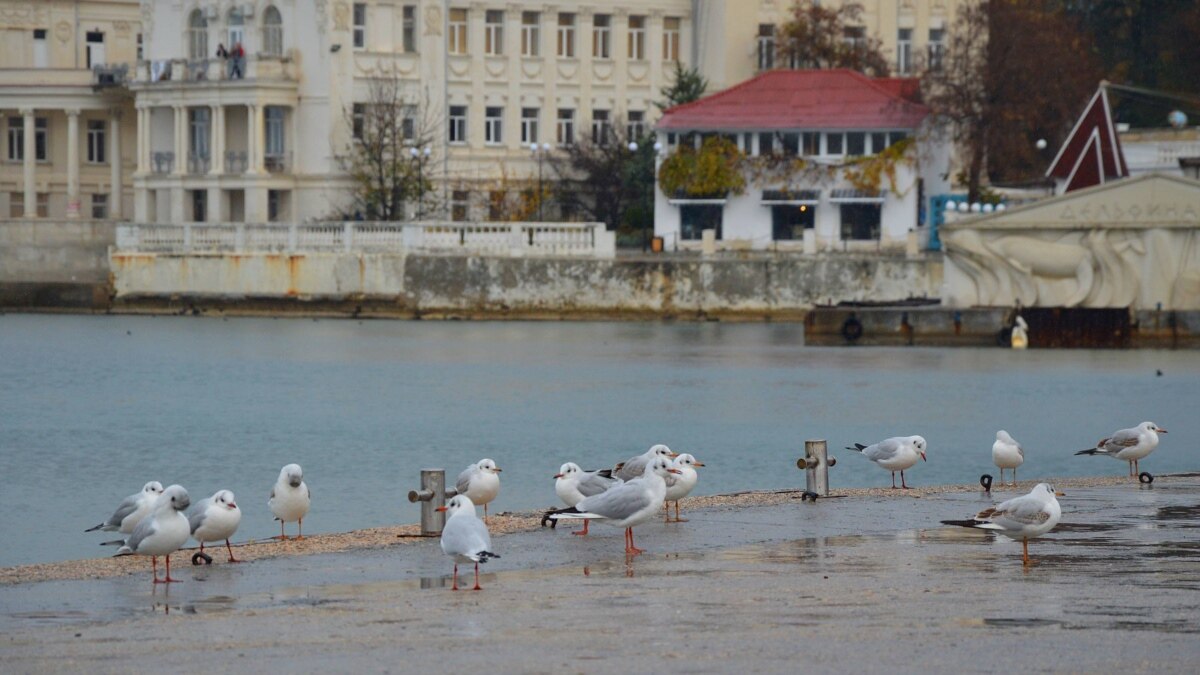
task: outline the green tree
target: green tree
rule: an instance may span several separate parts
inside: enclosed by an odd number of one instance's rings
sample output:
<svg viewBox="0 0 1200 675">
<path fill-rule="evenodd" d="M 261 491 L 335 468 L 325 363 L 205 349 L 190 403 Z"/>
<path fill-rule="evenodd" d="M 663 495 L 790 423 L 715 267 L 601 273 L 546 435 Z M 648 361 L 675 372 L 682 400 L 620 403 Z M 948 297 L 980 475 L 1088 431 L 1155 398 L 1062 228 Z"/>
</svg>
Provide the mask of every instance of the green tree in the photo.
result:
<svg viewBox="0 0 1200 675">
<path fill-rule="evenodd" d="M 599 138 L 583 138 L 564 148 L 565 152 L 551 161 L 556 177 L 556 200 L 568 210 L 576 211 L 587 220 L 605 223 L 608 229 L 640 230 L 652 222 L 653 205 L 651 188 L 654 184 L 654 153 L 652 137 L 632 138 L 624 121 L 618 117 Z M 638 143 L 637 151 L 631 150 L 630 142 Z"/>
<path fill-rule="evenodd" d="M 654 104 L 662 110 L 694 101 L 700 99 L 705 93 L 708 87 L 708 80 L 695 68 L 686 68 L 677 60 L 671 85 L 661 89 L 661 94 L 665 100 Z"/>
</svg>

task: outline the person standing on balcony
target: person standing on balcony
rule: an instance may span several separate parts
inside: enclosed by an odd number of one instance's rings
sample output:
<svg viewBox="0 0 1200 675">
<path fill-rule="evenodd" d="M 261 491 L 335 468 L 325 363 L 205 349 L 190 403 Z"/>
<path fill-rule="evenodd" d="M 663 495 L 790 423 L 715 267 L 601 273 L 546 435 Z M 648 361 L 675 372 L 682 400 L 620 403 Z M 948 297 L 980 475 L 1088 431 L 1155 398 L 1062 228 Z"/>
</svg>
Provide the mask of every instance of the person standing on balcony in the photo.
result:
<svg viewBox="0 0 1200 675">
<path fill-rule="evenodd" d="M 242 79 L 244 76 L 244 62 L 245 52 L 241 43 L 238 42 L 233 45 L 230 55 L 231 61 L 230 75 L 231 79 Z"/>
<path fill-rule="evenodd" d="M 219 43 L 216 52 L 216 58 L 220 59 L 222 63 L 221 67 L 221 71 L 229 73 L 231 72 L 229 62 L 228 64 L 229 56 L 229 52 L 226 48 L 223 43 Z"/>
</svg>

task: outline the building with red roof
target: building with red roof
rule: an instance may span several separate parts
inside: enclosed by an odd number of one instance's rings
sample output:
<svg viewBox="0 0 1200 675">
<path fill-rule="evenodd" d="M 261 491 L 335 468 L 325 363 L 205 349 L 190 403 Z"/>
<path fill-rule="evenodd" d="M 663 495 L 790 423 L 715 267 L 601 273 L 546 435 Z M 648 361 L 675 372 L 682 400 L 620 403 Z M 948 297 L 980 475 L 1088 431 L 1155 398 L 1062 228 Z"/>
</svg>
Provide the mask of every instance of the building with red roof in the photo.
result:
<svg viewBox="0 0 1200 675">
<path fill-rule="evenodd" d="M 923 232 L 922 203 L 925 194 L 936 194 L 949 188 L 950 145 L 944 135 L 930 132 L 930 110 L 920 103 L 916 80 L 899 78 L 872 79 L 853 70 L 772 70 L 708 97 L 667 110 L 657 125 L 658 142 L 670 153 L 700 148 L 707 137 L 720 136 L 736 144 L 747 185 L 740 194 L 701 194 L 673 187 L 673 195 L 657 191 L 655 229 L 670 248 L 699 248 L 703 229 L 715 229 L 718 248 L 801 249 L 806 251 L 904 248 L 910 231 Z"/>
</svg>

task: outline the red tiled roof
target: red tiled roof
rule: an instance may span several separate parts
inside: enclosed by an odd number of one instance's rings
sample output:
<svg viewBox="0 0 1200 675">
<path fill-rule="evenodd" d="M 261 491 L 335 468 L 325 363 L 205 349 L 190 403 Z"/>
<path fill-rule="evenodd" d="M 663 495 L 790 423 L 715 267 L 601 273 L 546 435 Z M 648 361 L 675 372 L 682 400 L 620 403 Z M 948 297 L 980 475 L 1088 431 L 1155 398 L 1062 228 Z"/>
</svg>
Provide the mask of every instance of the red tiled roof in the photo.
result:
<svg viewBox="0 0 1200 675">
<path fill-rule="evenodd" d="M 915 86 L 903 83 L 896 78 L 878 81 L 854 71 L 838 69 L 834 70 L 775 70 L 766 72 L 733 87 L 690 103 L 667 109 L 656 128 L 669 131 L 883 129 L 914 129 L 930 114 L 928 108 L 905 98 L 904 94 L 915 91 Z"/>
</svg>

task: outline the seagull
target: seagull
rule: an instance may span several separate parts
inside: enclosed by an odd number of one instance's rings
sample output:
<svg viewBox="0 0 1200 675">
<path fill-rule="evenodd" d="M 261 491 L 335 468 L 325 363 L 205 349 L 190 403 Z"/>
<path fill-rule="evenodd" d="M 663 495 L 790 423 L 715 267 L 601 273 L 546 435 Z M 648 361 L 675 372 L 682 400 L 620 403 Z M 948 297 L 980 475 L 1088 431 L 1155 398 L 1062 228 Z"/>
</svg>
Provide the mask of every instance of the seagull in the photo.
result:
<svg viewBox="0 0 1200 675">
<path fill-rule="evenodd" d="M 151 511 L 158 498 L 164 491 L 163 485 L 156 481 L 146 482 L 140 492 L 131 495 L 125 498 L 110 517 L 104 522 L 86 530 L 84 532 L 103 531 L 117 531 L 123 534 L 130 534 L 141 520 Z"/>
<path fill-rule="evenodd" d="M 1129 462 L 1130 476 L 1136 476 L 1138 471 L 1138 460 L 1147 456 L 1155 450 L 1159 441 L 1158 435 L 1167 433 L 1166 429 L 1159 428 L 1154 422 L 1146 421 L 1133 428 L 1123 429 L 1114 432 L 1111 437 L 1100 440 L 1094 448 L 1078 451 L 1075 455 L 1104 455 Z"/>
<path fill-rule="evenodd" d="M 486 524 L 476 516 L 474 502 L 465 495 L 460 494 L 452 498 L 447 504 L 436 509 L 449 514 L 441 535 L 441 547 L 444 553 L 454 560 L 453 584 L 451 590 L 459 590 L 457 584 L 457 568 L 459 563 L 475 563 L 475 585 L 473 590 L 482 590 L 479 584 L 479 564 L 500 556 L 491 551 L 491 540 Z"/>
<path fill-rule="evenodd" d="M 559 473 L 555 475 L 555 491 L 559 498 L 570 507 L 574 507 L 585 498 L 599 494 L 622 482 L 611 477 L 611 471 L 607 470 L 584 472 L 580 466 L 572 462 L 566 462 L 560 468 Z M 583 530 L 572 533 L 576 535 L 587 536 L 590 521 L 585 520 Z"/>
<path fill-rule="evenodd" d="M 696 460 L 693 455 L 686 453 L 681 453 L 671 463 L 672 468 L 679 470 L 680 475 L 674 476 L 668 482 L 664 505 L 665 522 L 686 522 L 686 520 L 679 517 L 679 500 L 687 496 L 694 488 L 698 481 L 698 475 L 694 467 L 705 467 L 703 463 Z M 675 521 L 670 521 L 668 502 L 675 502 Z"/>
<path fill-rule="evenodd" d="M 1045 483 L 1038 483 L 1030 493 L 1004 501 L 998 505 L 981 511 L 973 519 L 957 521 L 951 520 L 941 521 L 943 524 L 996 531 L 1014 539 L 1021 539 L 1023 543 L 1023 565 L 1032 564 L 1028 554 L 1028 540 L 1042 535 L 1053 529 L 1061 519 L 1061 508 L 1055 496 L 1064 496 L 1063 492 L 1056 492 L 1053 487 Z"/>
<path fill-rule="evenodd" d="M 187 540 L 190 535 L 189 521 L 183 513 L 190 505 L 190 499 L 186 490 L 178 485 L 171 485 L 157 499 L 151 513 L 139 523 L 125 543 L 113 557 L 138 554 L 152 556 L 152 572 L 155 583 L 169 583 L 179 581 L 170 577 L 170 554 L 178 550 Z M 166 576 L 161 581 L 157 576 L 157 559 L 159 555 L 166 556 Z"/>
<path fill-rule="evenodd" d="M 193 537 L 200 545 L 200 552 L 204 553 L 204 543 L 225 540 L 229 557 L 228 562 L 234 563 L 241 562 L 234 558 L 229 541 L 236 531 L 240 523 L 242 515 L 236 504 L 234 494 L 228 490 L 220 490 L 211 497 L 200 501 L 189 518 L 190 532 Z"/>
<path fill-rule="evenodd" d="M 485 458 L 476 463 L 469 466 L 459 474 L 456 484 L 457 493 L 468 497 L 474 504 L 483 506 L 484 512 L 484 522 L 487 522 L 487 505 L 499 495 L 500 483 L 498 474 L 502 471 L 493 460 Z"/>
<path fill-rule="evenodd" d="M 632 527 L 645 522 L 655 515 L 664 503 L 667 488 L 665 478 L 669 475 L 680 475 L 681 471 L 672 467 L 666 457 L 656 457 L 642 476 L 614 486 L 605 492 L 583 499 L 574 507 L 546 512 L 543 518 L 543 524 L 547 520 L 570 519 L 600 519 L 615 526 L 625 528 L 626 556 L 633 556 L 644 552 L 634 546 Z"/>
<path fill-rule="evenodd" d="M 278 479 L 270 494 L 268 505 L 275 518 L 281 522 L 281 534 L 278 538 L 282 540 L 288 539 L 285 533 L 285 522 L 298 521 L 298 533 L 295 539 L 303 539 L 302 530 L 302 522 L 310 507 L 311 497 L 308 485 L 304 483 L 302 469 L 298 464 L 289 464 L 282 468 Z"/>
<path fill-rule="evenodd" d="M 1005 468 L 1013 470 L 1012 485 L 1017 486 L 1016 469 L 1024 462 L 1024 454 L 1023 449 L 1018 442 L 1009 435 L 1007 431 L 1001 430 L 996 433 L 996 439 L 992 447 L 992 458 L 994 463 L 1000 470 L 1000 483 L 1003 484 L 1003 472 Z"/>
<path fill-rule="evenodd" d="M 677 453 L 671 451 L 667 445 L 658 444 L 651 447 L 647 452 L 629 459 L 616 465 L 612 471 L 614 476 L 623 481 L 629 481 L 642 475 L 646 467 L 658 456 L 669 460 L 677 457 Z"/>
<path fill-rule="evenodd" d="M 852 446 L 847 446 L 846 449 L 859 451 L 870 460 L 892 473 L 892 488 L 895 489 L 895 472 L 899 471 L 901 475 L 901 484 L 903 489 L 909 489 L 905 482 L 904 471 L 915 465 L 918 459 L 927 461 L 925 450 L 926 442 L 922 436 L 909 436 L 907 437 L 893 437 L 869 446 L 857 443 Z"/>
</svg>

